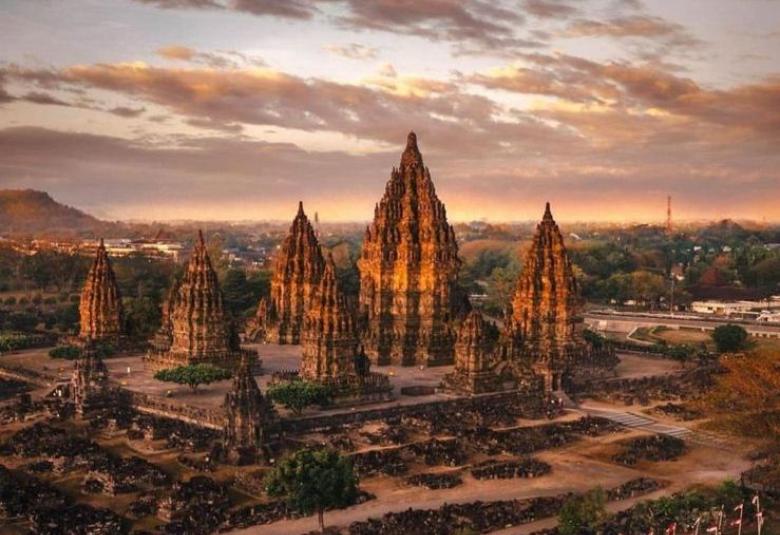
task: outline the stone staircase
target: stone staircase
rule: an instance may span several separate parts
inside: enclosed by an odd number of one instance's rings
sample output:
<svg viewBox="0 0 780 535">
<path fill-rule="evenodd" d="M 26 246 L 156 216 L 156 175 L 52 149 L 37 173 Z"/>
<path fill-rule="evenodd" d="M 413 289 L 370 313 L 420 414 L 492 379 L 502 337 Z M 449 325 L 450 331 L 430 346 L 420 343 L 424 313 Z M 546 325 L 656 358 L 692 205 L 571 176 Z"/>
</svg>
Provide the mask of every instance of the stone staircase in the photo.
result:
<svg viewBox="0 0 780 535">
<path fill-rule="evenodd" d="M 731 451 L 734 447 L 724 438 L 709 432 L 695 431 L 685 427 L 660 423 L 645 415 L 639 415 L 634 413 L 615 410 L 603 409 L 584 406 L 580 406 L 576 410 L 590 416 L 605 418 L 625 427 L 641 430 L 657 434 L 662 434 L 675 437 L 691 443 Z"/>
</svg>

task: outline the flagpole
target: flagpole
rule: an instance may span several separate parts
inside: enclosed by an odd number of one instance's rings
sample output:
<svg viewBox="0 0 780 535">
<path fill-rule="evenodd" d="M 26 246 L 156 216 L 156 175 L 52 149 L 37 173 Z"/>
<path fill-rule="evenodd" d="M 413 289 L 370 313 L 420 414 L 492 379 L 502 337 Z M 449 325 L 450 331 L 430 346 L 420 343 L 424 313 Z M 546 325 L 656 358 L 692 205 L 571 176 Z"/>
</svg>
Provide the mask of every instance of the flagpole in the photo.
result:
<svg viewBox="0 0 780 535">
<path fill-rule="evenodd" d="M 738 535 L 742 535 L 742 526 L 744 507 L 744 502 L 740 504 L 739 508 L 740 512 L 738 530 Z"/>
</svg>

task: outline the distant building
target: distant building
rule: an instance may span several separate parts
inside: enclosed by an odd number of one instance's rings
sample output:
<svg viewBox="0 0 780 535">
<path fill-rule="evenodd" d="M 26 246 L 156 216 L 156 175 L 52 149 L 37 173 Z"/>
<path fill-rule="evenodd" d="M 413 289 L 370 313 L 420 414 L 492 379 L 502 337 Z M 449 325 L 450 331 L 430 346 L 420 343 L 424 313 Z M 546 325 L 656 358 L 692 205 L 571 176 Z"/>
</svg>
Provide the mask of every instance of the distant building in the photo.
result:
<svg viewBox="0 0 780 535">
<path fill-rule="evenodd" d="M 157 240 L 120 238 L 118 239 L 105 239 L 105 245 L 106 251 L 112 256 L 117 257 L 128 256 L 134 254 L 141 254 L 145 256 L 161 258 L 168 258 L 176 262 L 180 262 L 184 247 L 180 242 L 172 240 L 162 239 Z M 98 247 L 98 242 L 93 240 L 86 240 L 81 243 L 80 249 L 83 251 L 93 251 Z"/>
<path fill-rule="evenodd" d="M 765 300 L 742 300 L 736 301 L 714 300 L 694 301 L 691 305 L 691 310 L 696 313 L 707 314 L 729 317 L 737 317 L 747 319 L 754 319 L 762 321 L 779 321 L 767 319 L 776 316 L 780 313 L 780 296 L 774 296 Z"/>
</svg>

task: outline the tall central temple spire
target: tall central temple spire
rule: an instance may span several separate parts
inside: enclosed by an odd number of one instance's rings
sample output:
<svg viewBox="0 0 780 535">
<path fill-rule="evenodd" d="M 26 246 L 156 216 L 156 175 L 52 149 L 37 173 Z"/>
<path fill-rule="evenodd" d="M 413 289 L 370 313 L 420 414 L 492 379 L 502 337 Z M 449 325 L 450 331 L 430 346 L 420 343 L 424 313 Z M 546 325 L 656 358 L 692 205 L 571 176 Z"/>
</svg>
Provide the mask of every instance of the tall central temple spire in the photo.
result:
<svg viewBox="0 0 780 535">
<path fill-rule="evenodd" d="M 361 312 L 365 321 L 364 345 L 368 356 L 378 364 L 431 364 L 451 362 L 454 337 L 452 322 L 456 309 L 456 282 L 460 263 L 454 231 L 447 221 L 445 206 L 437 197 L 428 169 L 424 165 L 415 134 L 411 131 L 398 168 L 393 170 L 384 195 L 376 208 L 373 222 L 366 230 L 361 257 L 358 262 L 361 282 L 360 297 Z"/>
</svg>

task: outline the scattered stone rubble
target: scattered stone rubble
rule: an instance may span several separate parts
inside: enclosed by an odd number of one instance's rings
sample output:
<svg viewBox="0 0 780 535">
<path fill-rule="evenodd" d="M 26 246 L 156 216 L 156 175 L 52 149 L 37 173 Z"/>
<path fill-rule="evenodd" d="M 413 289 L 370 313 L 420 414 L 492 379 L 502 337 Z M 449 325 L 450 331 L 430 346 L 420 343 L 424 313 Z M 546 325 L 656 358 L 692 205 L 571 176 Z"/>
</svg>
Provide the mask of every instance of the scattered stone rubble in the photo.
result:
<svg viewBox="0 0 780 535">
<path fill-rule="evenodd" d="M 687 451 L 687 447 L 684 441 L 678 438 L 667 435 L 654 435 L 652 436 L 636 438 L 622 444 L 624 450 L 612 457 L 614 461 L 628 466 L 632 466 L 643 460 L 650 461 L 662 461 L 675 460 Z"/>
<path fill-rule="evenodd" d="M 491 460 L 475 465 L 470 471 L 473 477 L 480 480 L 487 479 L 537 478 L 550 473 L 551 469 L 551 465 L 533 458 L 524 458 L 518 461 L 499 461 Z"/>
<path fill-rule="evenodd" d="M 408 484 L 414 486 L 422 486 L 432 490 L 453 488 L 463 483 L 461 476 L 457 473 L 422 473 L 407 477 L 404 481 Z"/>
</svg>

